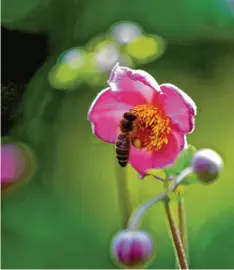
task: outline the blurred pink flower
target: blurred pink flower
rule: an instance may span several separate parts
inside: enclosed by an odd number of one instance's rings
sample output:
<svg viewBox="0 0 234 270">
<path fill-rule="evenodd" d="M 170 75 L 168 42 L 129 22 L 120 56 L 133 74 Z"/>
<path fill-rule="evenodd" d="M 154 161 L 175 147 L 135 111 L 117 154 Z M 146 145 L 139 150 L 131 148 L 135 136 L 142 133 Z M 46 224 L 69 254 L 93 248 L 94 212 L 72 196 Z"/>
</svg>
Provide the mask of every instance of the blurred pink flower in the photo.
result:
<svg viewBox="0 0 234 270">
<path fill-rule="evenodd" d="M 23 173 L 23 172 L 25 168 L 25 159 L 23 151 L 16 145 L 14 144 L 1 144 L 1 183 L 10 183 L 18 180 Z"/>
<path fill-rule="evenodd" d="M 98 94 L 91 106 L 88 113 L 88 120 L 92 123 L 93 133 L 102 140 L 108 143 L 115 144 L 119 133 L 119 125 L 124 113 L 129 111 L 137 116 L 137 129 L 133 132 L 132 136 L 140 141 L 140 147 L 131 146 L 129 162 L 140 174 L 142 177 L 146 175 L 148 169 L 162 168 L 167 165 L 172 164 L 181 150 L 186 146 L 186 139 L 185 134 L 193 132 L 194 126 L 194 118 L 196 114 L 196 106 L 192 99 L 185 93 L 174 85 L 170 84 L 165 84 L 159 85 L 149 73 L 139 70 L 134 70 L 116 65 L 112 71 L 108 82 L 109 88 L 105 89 Z"/>
</svg>

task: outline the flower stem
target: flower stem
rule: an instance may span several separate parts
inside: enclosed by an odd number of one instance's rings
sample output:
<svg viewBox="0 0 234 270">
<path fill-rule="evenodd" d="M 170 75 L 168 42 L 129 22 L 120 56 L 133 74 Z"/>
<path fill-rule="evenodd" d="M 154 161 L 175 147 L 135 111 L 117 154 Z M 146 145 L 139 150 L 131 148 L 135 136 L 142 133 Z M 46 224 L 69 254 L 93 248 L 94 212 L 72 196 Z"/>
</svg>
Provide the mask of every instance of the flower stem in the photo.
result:
<svg viewBox="0 0 234 270">
<path fill-rule="evenodd" d="M 161 201 L 166 198 L 167 198 L 167 192 L 164 192 L 160 194 L 147 201 L 138 207 L 133 213 L 130 217 L 129 221 L 128 222 L 128 229 L 136 230 L 139 227 L 141 219 L 145 212 L 151 207 L 155 204 Z M 190 174 L 192 170 L 191 168 L 186 168 L 185 170 L 181 172 L 179 176 L 175 179 L 174 183 L 168 188 L 168 191 L 172 191 L 175 190 L 178 185 L 182 183 L 186 176 Z"/>
<path fill-rule="evenodd" d="M 178 202 L 178 211 L 179 227 L 180 235 L 183 246 L 187 260 L 188 263 L 189 261 L 189 257 L 188 242 L 188 238 L 186 222 L 186 216 L 185 205 L 184 198 L 181 196 L 180 195 Z M 181 191 L 182 193 L 184 192 L 182 191 Z"/>
<path fill-rule="evenodd" d="M 180 197 L 178 201 L 178 212 L 179 226 L 179 230 L 182 243 L 185 250 L 186 250 L 186 228 L 185 211 L 184 198 Z"/>
<path fill-rule="evenodd" d="M 116 173 L 118 197 L 119 204 L 122 218 L 123 226 L 124 227 L 126 227 L 128 220 L 132 211 L 132 204 L 130 200 L 130 194 L 129 190 L 128 181 L 126 173 L 126 169 L 122 168 L 119 167 L 117 163 L 116 166 Z"/>
<path fill-rule="evenodd" d="M 169 203 L 169 199 L 167 198 L 165 199 L 164 200 L 164 204 L 169 226 L 172 236 L 175 248 L 177 255 L 178 261 L 181 269 L 188 269 L 188 266 L 184 250 L 183 246 L 178 229 L 177 229 L 174 217 L 173 218 L 172 210 Z"/>
</svg>

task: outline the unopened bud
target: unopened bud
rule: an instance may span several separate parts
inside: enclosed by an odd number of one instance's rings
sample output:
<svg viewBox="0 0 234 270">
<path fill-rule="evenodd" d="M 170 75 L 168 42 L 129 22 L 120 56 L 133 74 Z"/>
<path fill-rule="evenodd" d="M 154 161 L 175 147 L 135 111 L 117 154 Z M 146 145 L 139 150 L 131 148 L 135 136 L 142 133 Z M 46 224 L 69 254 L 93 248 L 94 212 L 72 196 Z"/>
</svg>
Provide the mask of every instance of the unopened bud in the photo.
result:
<svg viewBox="0 0 234 270">
<path fill-rule="evenodd" d="M 210 183 L 217 179 L 221 170 L 223 166 L 223 162 L 222 159 L 218 153 L 211 149 L 201 149 L 195 153 L 192 159 L 192 169 L 199 179 L 201 181 L 205 183 Z"/>
<path fill-rule="evenodd" d="M 144 266 L 151 257 L 153 252 L 153 241 L 149 234 L 145 232 L 141 231 L 135 231 L 125 230 L 120 232 L 112 239 L 112 254 L 116 261 L 121 265 L 128 268 L 139 268 Z"/>
</svg>

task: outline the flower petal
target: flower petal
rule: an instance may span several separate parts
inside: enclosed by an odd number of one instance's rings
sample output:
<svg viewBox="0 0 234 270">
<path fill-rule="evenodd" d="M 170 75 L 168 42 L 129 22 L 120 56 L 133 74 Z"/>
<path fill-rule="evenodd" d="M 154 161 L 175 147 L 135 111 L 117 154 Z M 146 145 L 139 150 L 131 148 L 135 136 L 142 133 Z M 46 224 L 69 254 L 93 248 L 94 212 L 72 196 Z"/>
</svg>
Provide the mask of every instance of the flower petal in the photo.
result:
<svg viewBox="0 0 234 270">
<path fill-rule="evenodd" d="M 128 111 L 132 106 L 128 104 L 118 102 L 113 98 L 111 90 L 109 89 L 105 89 L 98 94 L 96 98 L 93 102 L 88 112 L 88 119 L 92 124 L 93 133 L 99 138 L 104 141 L 110 143 L 115 143 L 118 135 L 119 131 L 118 127 L 121 119 L 124 113 Z"/>
<path fill-rule="evenodd" d="M 168 144 L 165 144 L 159 152 L 154 151 L 150 153 L 145 150 L 139 150 L 132 146 L 131 148 L 130 161 L 129 161 L 132 166 L 140 173 L 141 177 L 144 177 L 149 169 L 157 169 L 162 168 L 168 165 L 173 163 L 176 160 L 177 156 L 184 147 L 186 141 L 185 136 L 177 131 L 172 131 L 168 137 Z"/>
<path fill-rule="evenodd" d="M 174 85 L 172 84 L 161 84 L 160 87 L 164 95 L 161 96 L 161 106 L 167 114 L 171 119 L 173 124 L 176 124 L 182 132 L 186 133 L 190 133 L 193 131 L 194 127 L 194 117 L 196 114 L 196 106 L 193 100 L 185 93 Z"/>
<path fill-rule="evenodd" d="M 139 70 L 133 70 L 126 67 L 122 67 L 117 63 L 115 67 L 114 67 L 112 71 L 108 82 L 111 89 L 115 98 L 119 101 L 129 103 L 129 100 L 135 106 L 141 104 L 151 103 L 155 95 L 161 93 L 160 87 L 153 77 L 145 71 Z"/>
</svg>

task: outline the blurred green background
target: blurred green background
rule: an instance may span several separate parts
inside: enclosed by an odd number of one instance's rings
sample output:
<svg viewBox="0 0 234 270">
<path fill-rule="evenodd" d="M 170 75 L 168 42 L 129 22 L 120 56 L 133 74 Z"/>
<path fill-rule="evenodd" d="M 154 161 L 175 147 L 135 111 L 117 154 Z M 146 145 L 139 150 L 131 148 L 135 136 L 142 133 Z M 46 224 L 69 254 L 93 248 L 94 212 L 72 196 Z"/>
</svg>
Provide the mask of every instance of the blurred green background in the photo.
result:
<svg viewBox="0 0 234 270">
<path fill-rule="evenodd" d="M 5 27 L 38 33 L 47 33 L 49 41 L 49 55 L 46 62 L 33 77 L 26 92 L 22 106 L 23 115 L 12 130 L 12 136 L 29 144 L 37 154 L 38 162 L 37 170 L 31 181 L 3 197 L 2 224 L 2 268 L 40 268 L 45 269 L 62 268 L 116 268 L 109 255 L 109 243 L 114 233 L 123 228 L 117 182 L 127 177 L 130 188 L 130 198 L 134 206 L 162 191 L 160 183 L 152 179 L 140 181 L 136 173 L 129 167 L 124 174 L 117 169 L 113 146 L 99 141 L 92 135 L 90 125 L 87 119 L 87 111 L 92 101 L 103 86 L 93 86 L 81 85 L 74 91 L 69 92 L 53 89 L 48 82 L 48 74 L 59 56 L 65 50 L 75 46 L 85 46 L 92 37 L 106 32 L 114 22 L 123 20 L 134 21 L 140 24 L 148 34 L 157 34 L 166 40 L 168 45 L 164 55 L 155 61 L 140 67 L 154 76 L 159 83 L 169 82 L 175 84 L 189 94 L 197 104 L 198 112 L 195 131 L 188 138 L 188 142 L 198 148 L 209 147 L 218 151 L 223 157 L 225 164 L 220 180 L 209 186 L 194 185 L 188 188 L 185 197 L 188 223 L 190 268 L 203 269 L 227 269 L 234 268 L 234 235 L 233 228 L 234 214 L 233 183 L 234 142 L 233 107 L 234 95 L 234 9 L 232 1 L 210 0 L 152 0 L 144 1 L 72 0 L 29 0 L 2 0 L 2 22 Z M 163 209 L 160 205 L 151 209 L 144 218 L 142 228 L 150 232 L 155 239 L 156 256 L 149 268 L 166 269 L 175 267 L 175 261 Z"/>
</svg>

